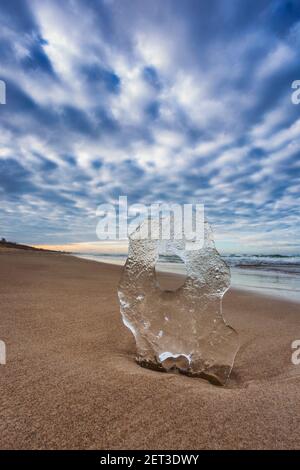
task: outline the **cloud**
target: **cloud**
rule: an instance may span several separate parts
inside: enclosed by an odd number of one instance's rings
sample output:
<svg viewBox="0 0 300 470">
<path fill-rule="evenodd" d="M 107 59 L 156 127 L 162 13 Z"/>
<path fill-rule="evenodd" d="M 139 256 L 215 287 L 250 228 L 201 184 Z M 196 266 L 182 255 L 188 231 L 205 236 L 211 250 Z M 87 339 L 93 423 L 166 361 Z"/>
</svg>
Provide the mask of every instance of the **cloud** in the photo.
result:
<svg viewBox="0 0 300 470">
<path fill-rule="evenodd" d="M 31 243 L 51 243 L 92 242 L 96 240 L 96 207 L 103 202 L 116 202 L 120 195 L 128 195 L 130 203 L 166 201 L 204 203 L 208 217 L 215 226 L 217 235 L 230 239 L 237 250 L 258 249 L 258 245 L 290 252 L 300 251 L 299 233 L 300 151 L 299 130 L 299 108 L 291 103 L 291 84 L 298 76 L 298 53 L 300 41 L 300 9 L 297 0 L 226 2 L 215 0 L 208 2 L 171 0 L 161 1 L 114 0 L 110 1 L 74 0 L 62 3 L 57 0 L 13 0 L 1 6 L 0 23 L 1 78 L 7 82 L 7 104 L 0 107 L 1 120 L 0 149 L 1 233 L 8 238 Z"/>
</svg>

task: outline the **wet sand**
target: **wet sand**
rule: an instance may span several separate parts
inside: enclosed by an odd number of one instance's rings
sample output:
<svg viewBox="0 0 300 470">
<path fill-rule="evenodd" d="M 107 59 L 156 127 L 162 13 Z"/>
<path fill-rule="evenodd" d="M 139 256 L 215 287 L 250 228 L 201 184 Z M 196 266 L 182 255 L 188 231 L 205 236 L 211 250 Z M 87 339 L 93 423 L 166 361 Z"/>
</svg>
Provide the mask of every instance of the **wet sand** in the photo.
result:
<svg viewBox="0 0 300 470">
<path fill-rule="evenodd" d="M 240 332 L 241 346 L 230 381 L 226 387 L 217 387 L 205 381 L 175 374 L 166 374 L 141 368 L 135 362 L 135 347 L 133 338 L 121 321 L 116 291 L 121 267 L 80 259 L 66 255 L 8 249 L 0 251 L 0 339 L 7 343 L 7 365 L 0 365 L 0 449 L 267 449 L 300 449 L 300 409 L 299 404 L 300 382 L 300 367 L 291 363 L 291 342 L 300 338 L 300 304 L 271 298 L 244 291 L 231 290 L 224 296 L 223 309 L 226 320 Z"/>
</svg>

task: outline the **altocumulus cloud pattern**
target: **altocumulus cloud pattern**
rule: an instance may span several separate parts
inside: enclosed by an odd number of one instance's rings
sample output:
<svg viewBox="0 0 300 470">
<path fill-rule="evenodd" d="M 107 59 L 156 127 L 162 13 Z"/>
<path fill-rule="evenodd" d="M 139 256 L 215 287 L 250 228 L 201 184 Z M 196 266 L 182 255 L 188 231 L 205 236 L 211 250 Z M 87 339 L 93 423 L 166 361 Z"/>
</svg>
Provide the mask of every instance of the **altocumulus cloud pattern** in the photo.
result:
<svg viewBox="0 0 300 470">
<path fill-rule="evenodd" d="M 224 249 L 238 247 L 245 252 L 258 243 L 263 251 L 269 249 L 294 253 L 299 251 L 300 135 L 300 108 L 291 103 L 291 82 L 300 78 L 299 61 L 300 39 L 300 3 L 296 0 L 193 1 L 77 0 L 63 1 L 11 0 L 0 3 L 0 35 L 1 79 L 7 83 L 7 104 L 0 107 L 0 162 L 1 234 L 17 241 L 36 243 L 60 243 L 95 239 L 95 208 L 102 202 L 115 202 L 120 194 L 128 195 L 130 203 L 163 201 L 203 203 Z"/>
</svg>

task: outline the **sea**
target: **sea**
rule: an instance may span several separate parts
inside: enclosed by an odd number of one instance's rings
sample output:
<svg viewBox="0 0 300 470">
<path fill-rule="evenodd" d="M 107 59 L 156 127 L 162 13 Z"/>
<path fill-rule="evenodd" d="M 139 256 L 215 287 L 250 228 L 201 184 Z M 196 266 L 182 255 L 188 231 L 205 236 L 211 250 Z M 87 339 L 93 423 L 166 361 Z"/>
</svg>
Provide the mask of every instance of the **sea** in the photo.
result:
<svg viewBox="0 0 300 470">
<path fill-rule="evenodd" d="M 231 286 L 238 289 L 258 292 L 262 294 L 291 301 L 300 302 L 300 255 L 284 256 L 286 255 L 263 255 L 232 254 L 221 256 L 231 269 Z M 74 253 L 75 256 L 103 263 L 121 265 L 125 264 L 127 256 L 123 254 L 98 254 Z M 159 271 L 185 274 L 185 269 L 184 264 L 179 262 L 177 257 L 167 256 L 160 256 L 159 262 L 156 267 Z"/>
</svg>

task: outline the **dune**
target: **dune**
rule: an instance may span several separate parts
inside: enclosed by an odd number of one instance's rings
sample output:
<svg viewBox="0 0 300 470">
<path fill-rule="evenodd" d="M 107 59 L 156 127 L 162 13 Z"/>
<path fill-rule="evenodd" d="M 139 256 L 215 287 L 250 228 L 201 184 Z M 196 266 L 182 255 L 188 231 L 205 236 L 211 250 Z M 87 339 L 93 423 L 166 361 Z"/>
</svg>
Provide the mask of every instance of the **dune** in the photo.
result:
<svg viewBox="0 0 300 470">
<path fill-rule="evenodd" d="M 0 449 L 268 449 L 300 449 L 299 427 L 300 423 L 299 391 L 300 387 L 300 367 L 291 363 L 291 342 L 300 338 L 300 313 L 299 304 L 237 290 L 229 290 L 224 297 L 223 308 L 225 319 L 240 332 L 241 345 L 230 380 L 225 387 L 217 387 L 203 380 L 172 373 L 167 374 L 142 368 L 135 363 L 135 344 L 132 336 L 121 321 L 116 290 L 120 274 L 120 267 L 76 258 L 68 255 L 20 250 L 2 250 L 0 254 L 0 339 L 6 342 L 8 363 L 0 366 Z"/>
</svg>

